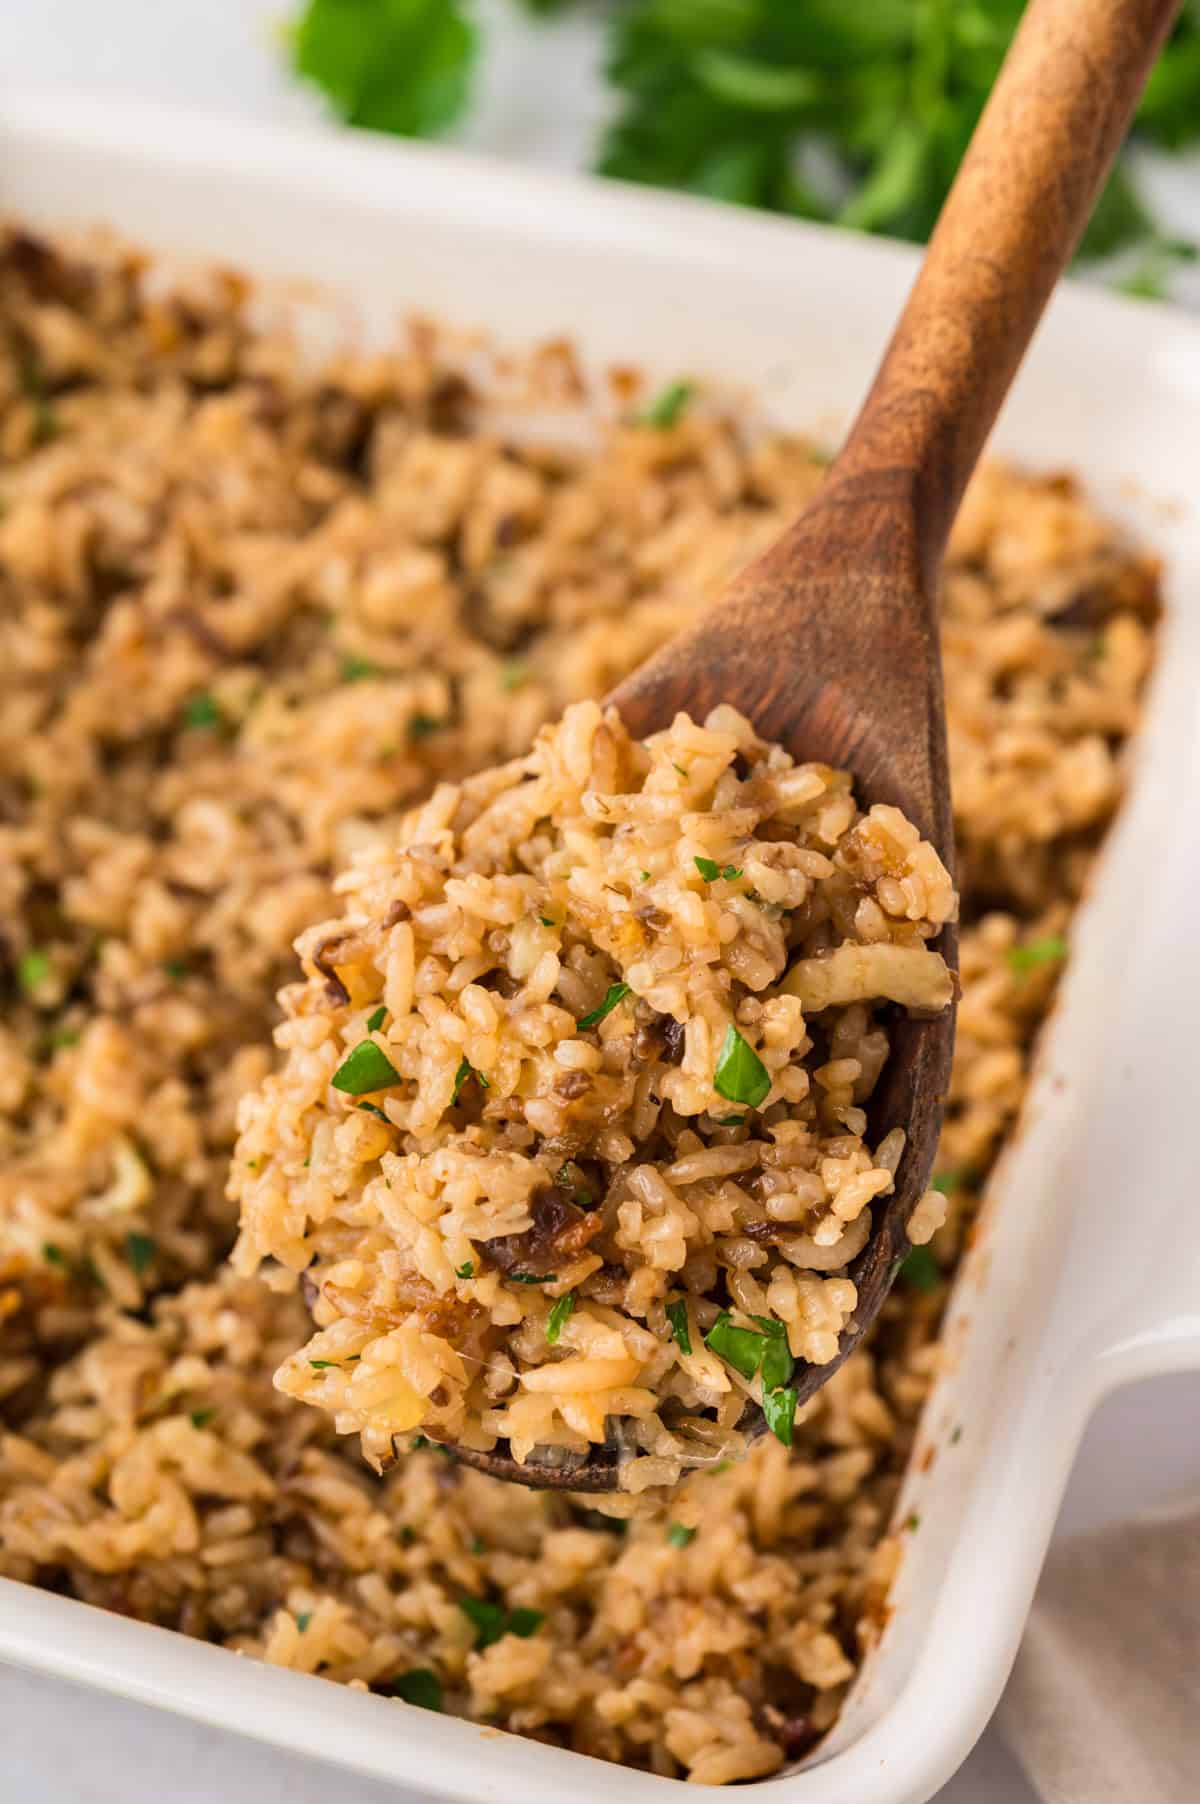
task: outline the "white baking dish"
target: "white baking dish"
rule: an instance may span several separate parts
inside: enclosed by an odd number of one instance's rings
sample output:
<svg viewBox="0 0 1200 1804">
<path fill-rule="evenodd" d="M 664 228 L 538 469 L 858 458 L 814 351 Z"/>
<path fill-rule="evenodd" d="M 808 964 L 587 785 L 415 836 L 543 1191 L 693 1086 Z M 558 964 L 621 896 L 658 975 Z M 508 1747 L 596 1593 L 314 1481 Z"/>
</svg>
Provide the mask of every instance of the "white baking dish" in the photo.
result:
<svg viewBox="0 0 1200 1804">
<path fill-rule="evenodd" d="M 1075 289 L 1060 294 L 1002 424 L 999 444 L 1035 466 L 1078 468 L 1096 495 L 1166 553 L 1170 615 L 1135 787 L 1074 937 L 1071 968 L 1022 1131 L 999 1173 L 949 1324 L 950 1366 L 928 1409 L 922 1442 L 937 1454 L 902 1502 L 921 1513 L 894 1595 L 895 1614 L 834 1735 L 804 1768 L 762 1783 L 770 1798 L 812 1804 L 904 1804 L 929 1797 L 963 1758 L 992 1711 L 1012 1659 L 1070 1464 L 1088 1413 L 1105 1390 L 1134 1377 L 1200 1363 L 1200 1221 L 1196 1215 L 1194 1025 L 1200 1013 L 1200 522 L 1190 500 L 1200 485 L 1200 328 L 1174 313 Z M 489 165 L 456 154 L 347 136 L 304 135 L 65 94 L 0 96 L 0 207 L 47 226 L 103 222 L 152 247 L 236 264 L 260 275 L 309 278 L 351 294 L 368 330 L 384 331 L 413 306 L 523 342 L 568 330 L 590 355 L 640 361 L 656 374 L 704 373 L 754 385 L 779 420 L 836 427 L 861 392 L 916 264 L 908 249 L 641 191 Z M 425 1797 L 626 1804 L 663 1798 L 675 1784 L 231 1657 L 226 1651 L 0 1580 L 0 1657 L 62 1674 L 388 1779 Z"/>
</svg>

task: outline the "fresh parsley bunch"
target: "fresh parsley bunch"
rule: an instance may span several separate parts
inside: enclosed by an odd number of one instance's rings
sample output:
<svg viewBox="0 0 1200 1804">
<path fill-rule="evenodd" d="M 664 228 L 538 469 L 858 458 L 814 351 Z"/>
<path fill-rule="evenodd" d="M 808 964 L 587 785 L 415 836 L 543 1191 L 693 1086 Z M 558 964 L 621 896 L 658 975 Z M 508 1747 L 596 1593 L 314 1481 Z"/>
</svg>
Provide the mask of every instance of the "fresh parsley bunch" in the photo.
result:
<svg viewBox="0 0 1200 1804">
<path fill-rule="evenodd" d="M 582 6 L 603 18 L 608 35 L 607 76 L 621 103 L 596 152 L 596 169 L 610 175 L 922 242 L 928 236 L 1020 18 L 1024 0 L 513 0 L 540 16 Z M 321 88 L 347 123 L 409 135 L 434 135 L 456 122 L 468 105 L 480 34 L 470 0 L 307 0 L 288 39 L 296 72 Z M 1175 151 L 1200 138 L 1200 2 L 1193 0 L 1159 60 L 1139 110 L 1134 134 Z M 1093 258 L 1135 248 L 1143 259 L 1130 285 L 1153 293 L 1172 262 L 1195 251 L 1160 234 L 1123 158 L 1098 203 L 1080 253 Z"/>
</svg>

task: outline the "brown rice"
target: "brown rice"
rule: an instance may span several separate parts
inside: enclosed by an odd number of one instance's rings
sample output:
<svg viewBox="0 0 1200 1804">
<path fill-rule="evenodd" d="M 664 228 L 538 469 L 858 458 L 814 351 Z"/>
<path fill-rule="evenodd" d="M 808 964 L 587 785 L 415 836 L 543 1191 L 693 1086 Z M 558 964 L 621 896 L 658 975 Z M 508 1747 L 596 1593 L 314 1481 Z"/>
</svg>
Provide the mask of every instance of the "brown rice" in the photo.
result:
<svg viewBox="0 0 1200 1804">
<path fill-rule="evenodd" d="M 1152 646 L 1157 567 L 1089 509 L 1069 479 L 984 470 L 956 527 L 945 584 L 944 643 L 963 903 L 958 1051 L 936 1183 L 946 1218 L 904 1275 L 869 1344 L 800 1413 L 791 1454 L 769 1439 L 728 1470 L 686 1478 L 671 1502 L 623 1523 L 563 1496 L 520 1492 L 417 1450 L 380 1479 L 320 1413 L 273 1388 L 272 1375 L 311 1332 L 293 1277 L 279 1267 L 275 1288 L 229 1269 L 235 1211 L 224 1194 L 238 1100 L 271 1070 L 275 991 L 297 975 L 290 941 L 336 911 L 332 873 L 438 785 L 523 755 L 540 724 L 603 692 L 774 536 L 821 479 L 821 459 L 803 439 L 758 435 L 701 395 L 666 429 L 619 419 L 585 448 L 516 447 L 427 327 L 385 356 L 341 357 L 309 371 L 289 340 L 252 329 L 243 285 L 221 275 L 173 292 L 126 253 L 56 253 L 17 230 L 0 245 L 0 975 L 0 1572 L 269 1660 L 396 1694 L 635 1766 L 715 1784 L 771 1773 L 827 1729 L 879 1624 L 903 1537 L 889 1523 L 936 1360 L 941 1305 L 985 1176 L 1014 1123 L 1086 870 L 1116 805 Z M 576 374 L 561 346 L 538 367 L 569 388 Z"/>
</svg>

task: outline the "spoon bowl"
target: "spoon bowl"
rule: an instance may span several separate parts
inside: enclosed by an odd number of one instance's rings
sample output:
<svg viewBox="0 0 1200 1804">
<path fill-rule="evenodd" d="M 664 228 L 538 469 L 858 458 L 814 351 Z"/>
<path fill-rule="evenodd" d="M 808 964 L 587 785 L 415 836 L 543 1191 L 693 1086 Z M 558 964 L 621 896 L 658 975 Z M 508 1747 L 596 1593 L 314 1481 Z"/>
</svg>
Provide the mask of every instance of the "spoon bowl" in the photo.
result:
<svg viewBox="0 0 1200 1804">
<path fill-rule="evenodd" d="M 938 579 L 948 533 L 970 475 L 1056 282 L 1071 257 L 1181 0 L 1031 0 L 933 235 L 925 260 L 862 409 L 814 501 L 783 537 L 738 578 L 723 601 L 626 679 L 609 697 L 636 738 L 664 729 L 680 710 L 701 721 L 719 703 L 730 703 L 796 759 L 850 770 L 860 804 L 899 807 L 953 872 L 953 836 L 937 616 Z M 798 1362 L 793 1379 L 800 1403 L 812 1396 L 857 1346 L 878 1313 L 909 1246 L 907 1223 L 931 1176 L 950 1073 L 954 1028 L 953 1007 L 931 1020 L 892 1014 L 889 1056 L 868 1112 L 872 1139 L 903 1126 L 907 1137 L 892 1193 L 874 1204 L 871 1238 L 847 1270 L 859 1296 L 832 1362 L 819 1366 Z M 596 1493 L 620 1489 L 620 1448 L 595 1447 L 582 1465 L 519 1464 L 502 1444 L 493 1452 L 453 1447 L 464 1464 L 533 1487 Z M 759 1406 L 749 1403 L 738 1426 L 752 1439 L 767 1427 Z M 947 927 L 932 945 L 955 966 L 955 932 Z"/>
</svg>

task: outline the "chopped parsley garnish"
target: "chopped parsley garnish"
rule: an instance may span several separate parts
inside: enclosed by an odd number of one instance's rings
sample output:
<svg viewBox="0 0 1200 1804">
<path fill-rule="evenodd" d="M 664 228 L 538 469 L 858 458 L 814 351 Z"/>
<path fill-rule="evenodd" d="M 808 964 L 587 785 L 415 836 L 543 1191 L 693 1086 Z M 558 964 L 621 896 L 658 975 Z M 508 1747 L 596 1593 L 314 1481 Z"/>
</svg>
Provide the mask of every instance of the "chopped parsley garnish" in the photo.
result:
<svg viewBox="0 0 1200 1804">
<path fill-rule="evenodd" d="M 66 1255 L 60 1247 L 54 1243 L 47 1242 L 43 1244 L 42 1252 L 44 1260 L 57 1268 L 65 1270 L 69 1269 L 69 1261 Z"/>
<path fill-rule="evenodd" d="M 1068 949 L 1066 939 L 1060 935 L 1052 935 L 1010 948 L 1006 955 L 1010 970 L 1021 976 L 1040 965 L 1059 962 L 1066 958 Z"/>
<path fill-rule="evenodd" d="M 726 1127 L 738 1126 L 742 1124 L 746 1118 L 745 1115 L 739 1114 L 726 1115 L 728 1116 L 713 1117 L 715 1124 Z"/>
<path fill-rule="evenodd" d="M 181 981 L 189 975 L 190 966 L 184 958 L 172 958 L 163 961 L 162 967 L 164 974 L 174 981 Z"/>
<path fill-rule="evenodd" d="M 509 1613 L 501 1603 L 464 1594 L 458 1601 L 460 1609 L 475 1626 L 477 1634 L 476 1647 L 482 1649 L 494 1644 L 507 1632 L 522 1638 L 530 1638 L 544 1622 L 544 1613 L 521 1607 Z"/>
<path fill-rule="evenodd" d="M 646 406 L 638 417 L 639 424 L 660 429 L 668 429 L 676 424 L 695 393 L 694 385 L 689 381 L 677 380 L 666 387 Z"/>
<path fill-rule="evenodd" d="M 483 1554 L 486 1550 L 486 1543 L 480 1536 L 474 1535 L 469 1544 L 468 1551 L 472 1554 L 477 1556 Z"/>
<path fill-rule="evenodd" d="M 552 918 L 544 916 L 539 916 L 538 919 L 543 926 L 549 927 L 553 927 L 557 924 Z"/>
<path fill-rule="evenodd" d="M 710 859 L 697 856 L 694 860 L 695 865 L 701 876 L 708 882 L 714 882 L 719 879 L 733 880 L 743 875 L 741 868 L 730 865 L 722 866 Z"/>
<path fill-rule="evenodd" d="M 553 1273 L 536 1274 L 527 1272 L 513 1272 L 509 1274 L 510 1282 L 531 1285 L 557 1282 L 557 1274 Z"/>
<path fill-rule="evenodd" d="M 787 1385 L 792 1375 L 795 1363 L 788 1343 L 786 1326 L 772 1317 L 755 1316 L 768 1342 L 763 1352 L 761 1370 L 764 1391 L 775 1390 Z"/>
<path fill-rule="evenodd" d="M 341 677 L 344 682 L 351 683 L 372 679 L 381 674 L 379 667 L 371 661 L 353 654 L 343 657 L 341 668 Z"/>
<path fill-rule="evenodd" d="M 309 1364 L 313 1370 L 322 1370 L 339 1367 L 341 1362 L 327 1359 L 310 1359 Z"/>
<path fill-rule="evenodd" d="M 950 1436 L 950 1445 L 957 1445 L 961 1440 L 963 1433 L 963 1428 L 962 1424 L 956 1424 L 953 1429 Z"/>
<path fill-rule="evenodd" d="M 427 737 L 442 727 L 446 723 L 423 712 L 418 711 L 411 716 L 408 725 L 408 730 L 411 737 L 418 739 Z"/>
<path fill-rule="evenodd" d="M 915 1511 L 909 1514 L 905 1521 L 904 1526 L 909 1532 L 915 1533 L 920 1526 L 921 1522 L 921 1516 Z"/>
<path fill-rule="evenodd" d="M 224 723 L 224 718 L 218 703 L 212 694 L 206 691 L 201 691 L 190 697 L 184 705 L 183 712 L 183 721 L 187 727 L 199 730 L 210 730 L 219 729 Z"/>
<path fill-rule="evenodd" d="M 192 1411 L 189 1418 L 193 1427 L 197 1429 L 203 1429 L 215 1418 L 216 1412 L 215 1408 L 209 1407 Z"/>
<path fill-rule="evenodd" d="M 686 1355 L 691 1355 L 692 1351 L 687 1303 L 683 1298 L 666 1305 L 666 1314 L 675 1340 L 681 1351 Z"/>
<path fill-rule="evenodd" d="M 921 1292 L 932 1292 L 941 1281 L 942 1273 L 939 1265 L 927 1246 L 915 1246 L 900 1265 L 899 1276 L 902 1281 Z"/>
<path fill-rule="evenodd" d="M 357 1096 L 401 1083 L 401 1077 L 382 1050 L 373 1040 L 363 1040 L 348 1055 L 332 1076 L 332 1086 L 345 1093 Z"/>
<path fill-rule="evenodd" d="M 688 776 L 687 770 L 682 766 L 677 763 L 673 762 L 673 768 L 681 778 L 686 780 Z"/>
<path fill-rule="evenodd" d="M 550 1312 L 545 1332 L 547 1342 L 554 1345 L 558 1342 L 561 1332 L 575 1307 L 575 1292 L 569 1292 L 556 1300 Z"/>
<path fill-rule="evenodd" d="M 472 1278 L 474 1274 L 474 1266 L 472 1261 L 467 1261 L 453 1270 L 456 1277 L 462 1280 L 468 1280 Z"/>
<path fill-rule="evenodd" d="M 387 1013 L 386 1005 L 380 1004 L 367 1019 L 366 1026 L 368 1032 L 375 1032 L 381 1029 L 386 1019 Z"/>
<path fill-rule="evenodd" d="M 416 1532 L 412 1525 L 408 1524 L 403 1524 L 398 1531 L 398 1539 L 403 1546 L 410 1546 L 416 1541 Z"/>
<path fill-rule="evenodd" d="M 157 1253 L 157 1244 L 152 1237 L 137 1231 L 131 1231 L 126 1235 L 125 1248 L 127 1260 L 135 1275 L 140 1277 L 154 1260 Z"/>
<path fill-rule="evenodd" d="M 642 870 L 640 873 L 640 880 L 645 882 L 650 880 L 651 873 L 647 870 Z"/>
<path fill-rule="evenodd" d="M 766 1336 L 759 1331 L 741 1328 L 735 1325 L 729 1312 L 722 1311 L 705 1337 L 705 1344 L 748 1380 L 757 1376 L 766 1346 Z"/>
<path fill-rule="evenodd" d="M 786 1446 L 791 1446 L 793 1419 L 797 1401 L 797 1390 L 786 1385 L 794 1369 L 794 1360 L 790 1352 L 785 1325 L 770 1317 L 754 1317 L 761 1327 L 755 1331 L 735 1326 L 729 1311 L 723 1311 L 705 1337 L 705 1344 L 748 1380 L 762 1372 L 762 1409 L 769 1428 Z"/>
<path fill-rule="evenodd" d="M 679 1522 L 673 1522 L 668 1528 L 666 1537 L 669 1544 L 673 1547 L 680 1549 L 687 1547 L 698 1532 L 696 1528 L 690 1528 Z"/>
<path fill-rule="evenodd" d="M 456 1071 L 450 1102 L 452 1107 L 458 1103 L 461 1090 L 468 1078 L 474 1078 L 482 1090 L 490 1089 L 490 1080 L 481 1072 L 475 1069 L 464 1055 Z"/>
<path fill-rule="evenodd" d="M 306 1631 L 312 1619 L 313 1611 L 306 1611 L 298 1614 L 296 1618 L 296 1623 L 298 1631 L 302 1633 Z"/>
<path fill-rule="evenodd" d="M 936 1191 L 947 1196 L 952 1195 L 959 1189 L 964 1181 L 963 1174 L 956 1171 L 947 1170 L 943 1172 L 935 1173 L 931 1181 L 930 1187 Z"/>
<path fill-rule="evenodd" d="M 427 1668 L 414 1668 L 380 1688 L 383 1695 L 391 1696 L 414 1706 L 440 1712 L 443 1707 L 443 1695 L 441 1682 L 433 1671 Z"/>
<path fill-rule="evenodd" d="M 502 666 L 500 674 L 500 684 L 502 689 L 507 692 L 512 692 L 518 689 L 526 682 L 528 675 L 526 667 L 519 660 L 509 660 Z"/>
<path fill-rule="evenodd" d="M 368 1101 L 358 1103 L 357 1107 L 359 1111 L 371 1114 L 389 1126 L 393 1125 L 383 1109 L 374 1103 Z"/>
<path fill-rule="evenodd" d="M 717 1062 L 713 1083 L 718 1093 L 729 1100 L 757 1108 L 765 1099 L 771 1089 L 771 1078 L 766 1068 L 753 1049 L 731 1023 L 727 1029 Z"/>
<path fill-rule="evenodd" d="M 577 1024 L 580 1029 L 588 1029 L 595 1026 L 612 1012 L 630 993 L 630 985 L 625 982 L 619 982 L 610 986 L 602 1002 L 595 1008 L 579 1019 Z"/>
<path fill-rule="evenodd" d="M 23 955 L 18 962 L 17 975 L 20 986 L 28 995 L 39 988 L 52 971 L 49 957 L 44 951 L 33 949 Z"/>
<path fill-rule="evenodd" d="M 798 1394 L 795 1388 L 781 1388 L 773 1391 L 764 1391 L 762 1402 L 763 1413 L 769 1429 L 783 1445 L 790 1448 L 793 1440 L 794 1419 Z"/>
<path fill-rule="evenodd" d="M 60 1027 L 52 1030 L 47 1037 L 47 1045 L 52 1050 L 69 1048 L 77 1044 L 81 1037 L 79 1030 L 71 1027 Z"/>
</svg>

